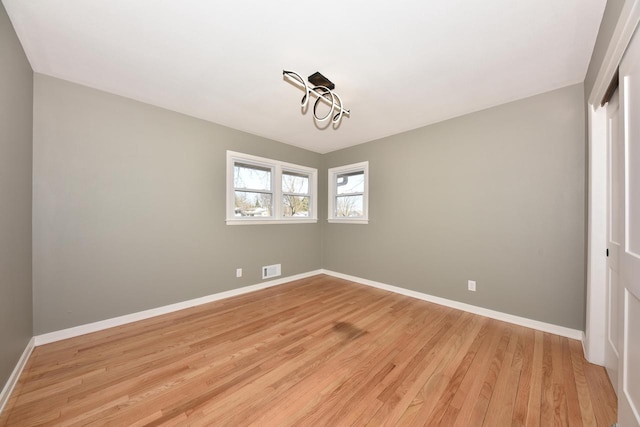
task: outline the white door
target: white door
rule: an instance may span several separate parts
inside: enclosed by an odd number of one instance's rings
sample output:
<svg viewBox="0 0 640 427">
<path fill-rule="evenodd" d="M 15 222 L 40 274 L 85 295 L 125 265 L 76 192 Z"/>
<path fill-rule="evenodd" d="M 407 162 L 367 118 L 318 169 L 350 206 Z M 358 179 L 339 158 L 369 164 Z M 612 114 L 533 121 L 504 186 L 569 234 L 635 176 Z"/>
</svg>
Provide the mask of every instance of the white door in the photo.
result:
<svg viewBox="0 0 640 427">
<path fill-rule="evenodd" d="M 622 154 L 624 166 L 623 178 L 620 186 L 624 218 L 619 256 L 619 276 L 623 302 L 622 311 L 622 323 L 619 332 L 620 342 L 619 347 L 620 351 L 618 381 L 618 412 L 619 424 L 623 427 L 640 427 L 640 37 L 637 31 L 627 49 L 620 65 L 620 107 L 623 113 L 624 127 L 624 150 Z"/>
<path fill-rule="evenodd" d="M 605 338 L 605 366 L 610 380 L 617 391 L 620 337 L 619 332 L 622 319 L 622 298 L 623 294 L 620 290 L 619 267 L 619 256 L 622 238 L 623 222 L 622 187 L 624 169 L 623 152 L 624 141 L 622 137 L 623 132 L 619 106 L 619 91 L 616 91 L 608 103 L 606 111 L 607 115 L 607 254 Z"/>
</svg>

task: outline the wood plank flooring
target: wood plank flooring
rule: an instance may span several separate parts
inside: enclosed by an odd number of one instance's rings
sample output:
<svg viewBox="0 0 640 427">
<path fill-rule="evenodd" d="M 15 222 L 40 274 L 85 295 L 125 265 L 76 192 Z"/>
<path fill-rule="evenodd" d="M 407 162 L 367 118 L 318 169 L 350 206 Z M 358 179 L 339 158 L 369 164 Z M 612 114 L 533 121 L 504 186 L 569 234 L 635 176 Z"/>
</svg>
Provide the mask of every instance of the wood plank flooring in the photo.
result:
<svg viewBox="0 0 640 427">
<path fill-rule="evenodd" d="M 585 362 L 580 342 L 502 322 L 322 275 L 36 348 L 0 420 L 0 425 L 21 426 L 50 425 L 147 425 L 284 426 L 288 425 L 329 426 L 355 425 L 450 426 L 609 426 L 616 421 L 616 398 L 603 368 Z"/>
</svg>

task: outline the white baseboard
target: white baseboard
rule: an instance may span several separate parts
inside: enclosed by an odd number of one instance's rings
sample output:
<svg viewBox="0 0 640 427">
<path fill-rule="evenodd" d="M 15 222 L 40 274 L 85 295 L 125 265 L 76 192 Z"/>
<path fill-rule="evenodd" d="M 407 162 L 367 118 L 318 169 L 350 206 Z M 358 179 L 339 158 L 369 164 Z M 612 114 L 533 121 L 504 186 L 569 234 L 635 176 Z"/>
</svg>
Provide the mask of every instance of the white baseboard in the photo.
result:
<svg viewBox="0 0 640 427">
<path fill-rule="evenodd" d="M 582 344 L 583 354 L 585 358 L 588 362 L 593 363 L 589 358 L 589 356 L 587 350 L 588 347 L 587 338 L 586 332 L 582 332 L 582 339 L 581 337 Z M 603 366 L 603 365 L 604 364 L 600 365 Z"/>
<path fill-rule="evenodd" d="M 1 414 L 10 398 L 12 392 L 15 387 L 22 372 L 35 346 L 35 339 L 32 337 L 28 343 L 9 378 L 0 393 L 0 412 Z"/>
<path fill-rule="evenodd" d="M 403 288 L 324 269 L 312 271 L 210 295 L 165 306 L 74 327 L 40 335 L 34 337 L 35 346 L 46 344 L 118 326 L 196 306 L 290 282 L 320 274 L 325 274 L 411 297 L 469 312 L 499 320 L 539 330 L 582 341 L 584 337 L 583 331 L 573 329 L 496 311 Z"/>
<path fill-rule="evenodd" d="M 56 331 L 35 336 L 35 345 L 38 346 L 118 326 L 173 312 L 192 307 L 263 289 L 320 274 L 322 274 L 322 269 L 281 278 L 257 284 L 222 292 L 190 300 L 164 306 L 126 315 Z"/>
<path fill-rule="evenodd" d="M 530 319 L 476 306 L 423 293 L 391 285 L 357 277 L 323 269 L 321 273 L 377 288 L 434 303 L 487 317 L 506 322 L 542 331 L 573 339 L 582 341 L 584 335 L 583 331 L 573 329 L 548 323 Z"/>
<path fill-rule="evenodd" d="M 46 344 L 134 322 L 223 299 L 271 287 L 320 274 L 324 274 L 362 284 L 468 312 L 526 327 L 582 341 L 584 347 L 585 335 L 583 331 L 573 329 L 496 311 L 403 288 L 324 269 L 312 271 L 210 295 L 165 306 L 74 327 L 32 337 L 12 373 L 0 394 L 0 414 L 4 408 L 35 346 Z"/>
</svg>

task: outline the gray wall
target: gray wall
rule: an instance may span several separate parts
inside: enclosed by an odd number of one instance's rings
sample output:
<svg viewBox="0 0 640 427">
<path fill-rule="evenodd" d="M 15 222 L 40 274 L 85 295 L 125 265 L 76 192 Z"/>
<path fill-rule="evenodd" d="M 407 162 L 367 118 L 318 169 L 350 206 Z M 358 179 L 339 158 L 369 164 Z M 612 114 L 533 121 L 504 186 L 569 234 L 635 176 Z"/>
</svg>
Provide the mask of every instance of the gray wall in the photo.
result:
<svg viewBox="0 0 640 427">
<path fill-rule="evenodd" d="M 584 82 L 585 90 L 585 97 L 587 100 L 591 92 L 600 68 L 621 12 L 625 2 L 624 0 L 607 0 L 607 2 L 590 62 Z"/>
<path fill-rule="evenodd" d="M 2 4 L 0 2 L 0 390 L 9 376 L 32 335 L 32 253 L 31 249 L 32 183 L 32 135 L 33 73 Z"/>
<path fill-rule="evenodd" d="M 390 137 L 323 155 L 322 189 L 326 189 L 326 168 L 368 160 L 370 171 L 370 223 L 366 225 L 323 224 L 322 249 L 324 268 L 529 318 L 583 330 L 585 305 L 584 218 L 585 137 L 583 85 L 579 84 Z M 477 280 L 478 291 L 474 293 L 466 291 L 468 279 Z"/>
<path fill-rule="evenodd" d="M 576 85 L 323 156 L 75 84 L 36 74 L 34 116 L 34 331 L 35 335 L 142 310 L 260 282 L 259 266 L 282 262 L 284 276 L 325 268 L 526 317 L 582 330 L 584 303 L 584 175 L 585 171 L 583 85 Z M 225 151 L 229 149 L 320 168 L 320 195 L 326 195 L 326 168 L 369 159 L 371 171 L 370 225 L 315 224 L 307 225 L 228 226 L 224 225 Z M 477 293 L 465 291 L 468 278 L 478 281 Z M 321 196 L 319 216 L 326 219 L 326 196 Z M 243 267 L 246 276 L 236 280 L 235 267 Z"/>
<path fill-rule="evenodd" d="M 34 277 L 34 333 L 39 334 L 139 311 L 260 282 L 260 266 L 281 262 L 283 277 L 320 268 L 320 224 L 225 226 L 225 166 L 227 149 L 313 167 L 320 167 L 321 155 L 57 79 L 36 74 L 34 100 L 34 145 L 33 149 L 34 227 L 33 273 Z M 244 268 L 244 278 L 235 279 L 236 267 Z"/>
</svg>

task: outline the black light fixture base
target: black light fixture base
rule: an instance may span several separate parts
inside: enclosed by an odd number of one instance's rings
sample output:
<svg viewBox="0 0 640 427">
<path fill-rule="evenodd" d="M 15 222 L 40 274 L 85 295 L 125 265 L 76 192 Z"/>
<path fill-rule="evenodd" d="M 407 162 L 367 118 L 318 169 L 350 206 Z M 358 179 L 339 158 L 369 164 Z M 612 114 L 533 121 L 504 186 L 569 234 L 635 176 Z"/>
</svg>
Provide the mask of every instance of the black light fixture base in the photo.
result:
<svg viewBox="0 0 640 427">
<path fill-rule="evenodd" d="M 335 88 L 335 84 L 328 79 L 319 72 L 314 73 L 308 77 L 308 80 L 312 85 L 317 86 L 323 86 L 329 89 L 329 90 L 333 90 Z"/>
</svg>

